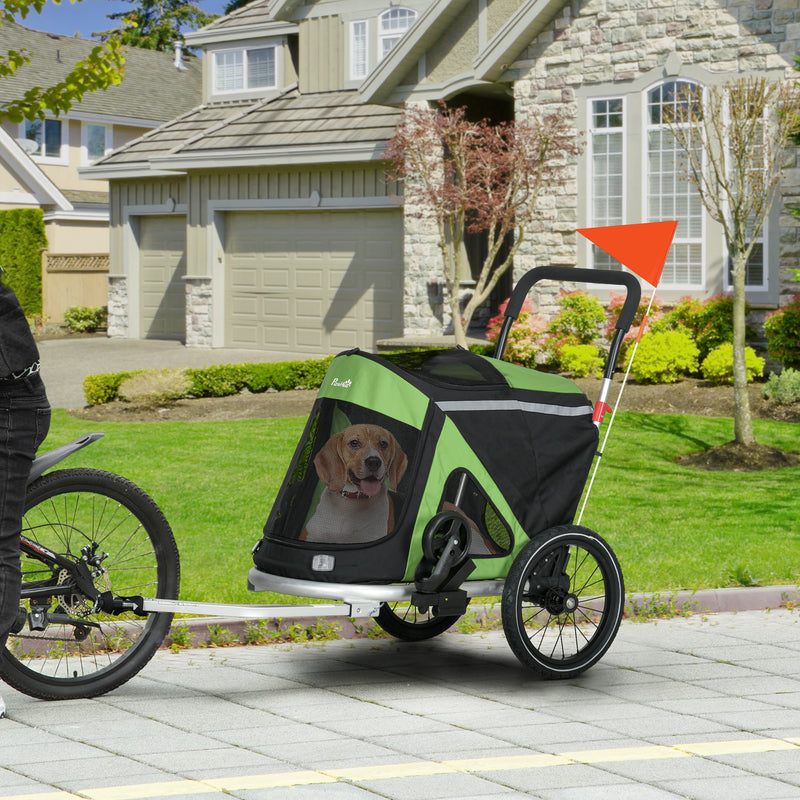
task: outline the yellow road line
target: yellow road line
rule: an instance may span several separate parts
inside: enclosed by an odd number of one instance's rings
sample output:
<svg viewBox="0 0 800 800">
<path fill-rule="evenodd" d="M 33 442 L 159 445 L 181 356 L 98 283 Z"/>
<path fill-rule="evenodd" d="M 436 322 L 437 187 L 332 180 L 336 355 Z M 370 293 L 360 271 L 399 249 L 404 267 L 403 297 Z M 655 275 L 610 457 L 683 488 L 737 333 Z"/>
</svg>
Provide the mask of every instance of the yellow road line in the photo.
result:
<svg viewBox="0 0 800 800">
<path fill-rule="evenodd" d="M 203 794 L 219 791 L 236 791 L 331 783 L 341 781 L 364 782 L 430 775 L 536 769 L 575 764 L 592 764 L 762 753 L 800 749 L 800 736 L 784 739 L 758 738 L 678 744 L 671 746 L 648 746 L 572 751 L 553 754 L 539 753 L 442 761 L 418 761 L 362 767 L 322 770 L 301 770 L 267 774 L 238 776 L 199 780 L 179 780 L 80 790 L 78 794 L 59 791 L 10 796 L 3 800 L 129 800 L 139 800 L 150 797 Z"/>
</svg>

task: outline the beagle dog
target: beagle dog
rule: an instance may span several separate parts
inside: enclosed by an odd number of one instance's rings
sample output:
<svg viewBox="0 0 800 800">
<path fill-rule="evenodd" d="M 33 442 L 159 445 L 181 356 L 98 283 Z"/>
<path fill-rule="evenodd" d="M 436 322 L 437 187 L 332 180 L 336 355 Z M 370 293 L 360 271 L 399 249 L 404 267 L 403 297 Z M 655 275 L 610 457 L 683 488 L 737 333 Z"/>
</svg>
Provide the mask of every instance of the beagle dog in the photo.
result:
<svg viewBox="0 0 800 800">
<path fill-rule="evenodd" d="M 391 433 L 376 425 L 358 424 L 349 427 L 330 438 L 313 459 L 316 471 L 325 488 L 313 516 L 309 520 L 300 538 L 304 541 L 334 543 L 360 543 L 385 537 L 394 527 L 394 507 L 389 492 L 396 489 L 407 467 L 407 457 Z"/>
</svg>

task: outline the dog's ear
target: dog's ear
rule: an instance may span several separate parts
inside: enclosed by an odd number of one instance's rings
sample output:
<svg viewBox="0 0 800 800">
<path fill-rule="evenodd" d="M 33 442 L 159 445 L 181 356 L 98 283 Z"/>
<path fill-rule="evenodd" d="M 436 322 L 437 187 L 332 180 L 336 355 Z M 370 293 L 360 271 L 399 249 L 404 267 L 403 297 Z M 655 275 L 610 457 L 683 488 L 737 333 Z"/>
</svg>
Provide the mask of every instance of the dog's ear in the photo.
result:
<svg viewBox="0 0 800 800">
<path fill-rule="evenodd" d="M 407 467 L 407 456 L 401 448 L 395 437 L 392 436 L 393 457 L 388 467 L 388 477 L 389 487 L 392 491 L 396 490 L 404 474 Z"/>
<path fill-rule="evenodd" d="M 314 464 L 320 480 L 333 492 L 340 492 L 344 487 L 347 475 L 345 465 L 339 453 L 339 443 L 343 434 L 339 433 L 332 436 L 314 458 Z"/>
</svg>

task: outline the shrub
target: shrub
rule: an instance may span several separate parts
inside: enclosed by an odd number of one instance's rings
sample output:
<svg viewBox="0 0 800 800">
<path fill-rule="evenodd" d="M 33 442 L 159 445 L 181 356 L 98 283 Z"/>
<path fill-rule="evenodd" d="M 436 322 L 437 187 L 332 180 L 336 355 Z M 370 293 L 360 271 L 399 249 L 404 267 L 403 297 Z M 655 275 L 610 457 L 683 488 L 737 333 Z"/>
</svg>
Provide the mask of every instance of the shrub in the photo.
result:
<svg viewBox="0 0 800 800">
<path fill-rule="evenodd" d="M 246 386 L 245 365 L 233 365 L 229 364 L 208 367 L 187 369 L 186 373 L 191 382 L 190 394 L 199 397 L 221 397 L 239 393 Z"/>
<path fill-rule="evenodd" d="M 132 375 L 121 383 L 118 390 L 118 397 L 127 402 L 140 406 L 151 408 L 170 404 L 187 395 L 192 383 L 184 370 L 176 369 L 164 369 L 160 370 L 149 370 Z"/>
<path fill-rule="evenodd" d="M 652 328 L 653 332 L 684 329 L 690 332 L 698 348 L 701 362 L 713 349 L 726 342 L 733 342 L 733 297 L 724 295 L 718 295 L 703 301 L 688 297 L 683 298 L 675 307 L 660 320 L 653 323 Z M 748 329 L 747 335 L 751 336 L 753 332 Z"/>
<path fill-rule="evenodd" d="M 606 319 L 605 309 L 597 298 L 583 291 L 567 292 L 562 291 L 558 304 L 561 309 L 556 317 L 548 326 L 548 332 L 562 344 L 591 344 L 597 336 L 599 327 Z"/>
<path fill-rule="evenodd" d="M 616 324 L 623 308 L 626 297 L 626 293 L 610 292 L 606 315 L 605 337 L 609 339 L 613 336 Z M 649 302 L 648 298 L 642 298 L 634 315 L 630 330 L 634 336 L 638 333 L 638 329 L 644 318 Z M 654 297 L 648 318 L 651 325 L 662 317 L 662 302 L 658 297 Z"/>
<path fill-rule="evenodd" d="M 89 375 L 83 381 L 84 395 L 89 406 L 93 406 L 114 401 L 118 398 L 118 390 L 121 383 L 128 378 L 140 371 L 126 372 Z"/>
<path fill-rule="evenodd" d="M 517 319 L 512 326 L 509 332 L 504 353 L 504 359 L 525 366 L 535 366 L 538 355 L 543 349 L 547 327 L 547 322 L 541 315 L 534 313 L 532 304 L 526 300 L 523 304 Z M 504 312 L 508 303 L 507 299 L 500 307 L 500 313 L 489 321 L 487 328 L 487 337 L 490 342 L 496 342 L 505 319 Z"/>
<path fill-rule="evenodd" d="M 42 267 L 41 252 L 48 247 L 42 209 L 12 209 L 0 211 L 0 264 L 4 271 L 2 278 L 4 283 L 14 291 L 26 316 L 42 312 L 42 288 L 41 279 Z"/>
<path fill-rule="evenodd" d="M 791 368 L 785 368 L 780 374 L 776 373 L 770 374 L 769 378 L 764 388 L 764 397 L 778 404 L 788 404 L 800 402 L 800 370 L 796 370 Z"/>
<path fill-rule="evenodd" d="M 733 345 L 727 342 L 713 349 L 702 361 L 701 370 L 703 377 L 715 384 L 733 384 Z M 759 357 L 751 347 L 745 347 L 745 356 L 747 381 L 752 382 L 755 378 L 763 375 L 765 360 Z"/>
<path fill-rule="evenodd" d="M 575 377 L 601 377 L 605 363 L 605 359 L 594 345 L 588 344 L 566 344 L 561 348 L 560 357 L 561 370 Z"/>
<path fill-rule="evenodd" d="M 786 367 L 795 369 L 800 368 L 800 294 L 796 294 L 789 303 L 768 315 L 764 323 L 764 328 L 768 342 L 768 352 L 771 357 L 780 362 Z"/>
<path fill-rule="evenodd" d="M 107 307 L 72 306 L 64 311 L 64 322 L 69 331 L 75 333 L 90 332 L 94 332 L 107 325 Z"/>
<path fill-rule="evenodd" d="M 635 351 L 636 356 L 631 367 L 631 374 L 636 381 L 642 383 L 668 383 L 675 382 L 685 375 L 697 370 L 698 360 L 698 348 L 687 331 L 681 330 L 666 330 L 668 331 L 648 332 L 643 335 Z M 634 351 L 631 347 L 625 359 L 626 367 Z"/>
</svg>

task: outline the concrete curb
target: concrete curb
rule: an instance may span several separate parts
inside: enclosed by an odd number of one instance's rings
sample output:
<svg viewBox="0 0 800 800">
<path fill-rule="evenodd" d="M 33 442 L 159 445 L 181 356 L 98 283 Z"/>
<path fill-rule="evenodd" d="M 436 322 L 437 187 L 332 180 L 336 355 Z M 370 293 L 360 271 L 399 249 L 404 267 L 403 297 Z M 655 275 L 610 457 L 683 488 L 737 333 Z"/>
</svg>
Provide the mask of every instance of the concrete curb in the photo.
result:
<svg viewBox="0 0 800 800">
<path fill-rule="evenodd" d="M 800 606 L 800 587 L 793 584 L 761 587 L 737 587 L 689 591 L 685 590 L 629 594 L 626 599 L 625 618 L 636 617 L 646 619 L 682 615 L 761 610 Z M 352 639 L 383 635 L 371 618 L 353 619 L 346 617 L 320 618 L 310 615 L 284 620 L 277 618 L 263 621 L 257 631 L 262 643 L 335 639 Z M 191 641 L 186 646 L 232 646 L 246 643 L 245 636 L 254 623 L 240 618 L 214 617 L 194 617 L 174 620 L 171 634 L 165 641 L 164 647 L 169 647 L 173 641 Z M 501 627 L 501 610 L 498 602 L 493 604 L 475 604 L 470 607 L 460 631 L 465 632 Z"/>
</svg>

